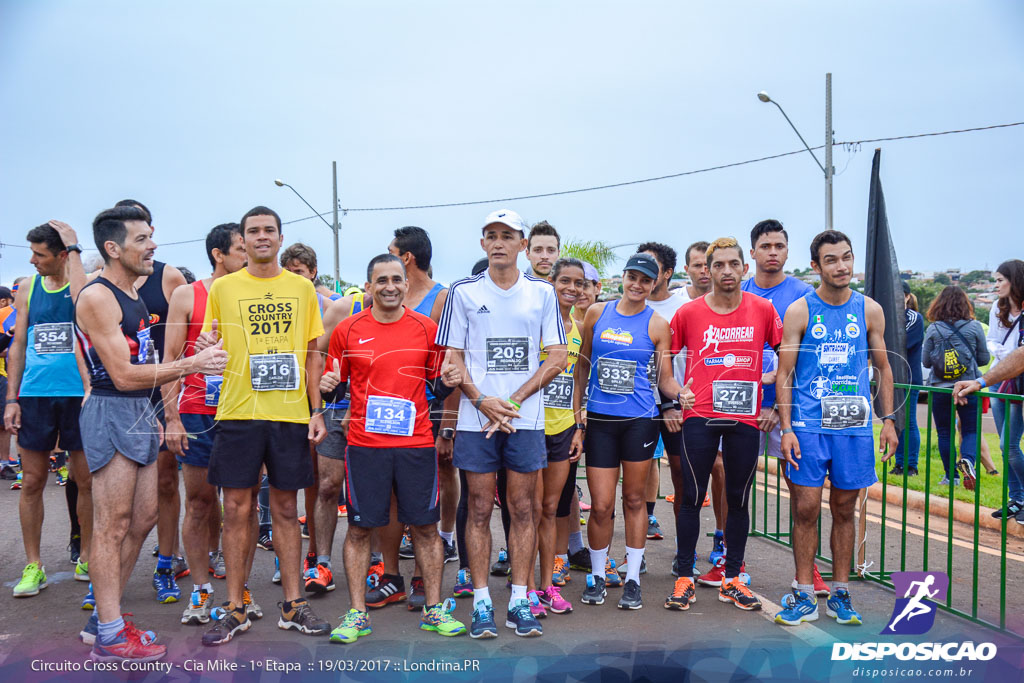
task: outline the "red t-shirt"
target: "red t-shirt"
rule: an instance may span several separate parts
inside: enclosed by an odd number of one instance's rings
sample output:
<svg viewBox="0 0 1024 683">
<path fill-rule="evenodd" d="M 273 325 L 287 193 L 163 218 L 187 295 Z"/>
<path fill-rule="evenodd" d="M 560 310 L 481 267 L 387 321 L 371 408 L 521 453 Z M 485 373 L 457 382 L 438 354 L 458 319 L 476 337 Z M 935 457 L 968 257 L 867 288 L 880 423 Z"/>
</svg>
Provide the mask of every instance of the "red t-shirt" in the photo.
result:
<svg viewBox="0 0 1024 683">
<path fill-rule="evenodd" d="M 217 403 L 222 376 L 208 377 L 199 373 L 195 373 L 186 376 L 183 381 L 179 401 L 179 413 L 186 414 L 215 415 L 217 410 Z M 194 301 L 191 317 L 187 329 L 183 355 L 187 357 L 195 354 L 195 344 L 201 331 L 204 319 L 208 296 L 208 291 L 202 280 L 197 280 L 192 284 Z"/>
<path fill-rule="evenodd" d="M 694 407 L 684 412 L 684 418 L 697 417 L 733 419 L 755 427 L 761 401 L 762 352 L 766 343 L 771 347 L 777 347 L 782 341 L 782 322 L 770 301 L 744 292 L 739 308 L 727 315 L 716 314 L 702 297 L 686 304 L 677 310 L 671 322 L 672 335 L 671 344 L 673 354 L 687 347 L 686 379 L 693 379 L 692 389 L 696 398 Z"/>
<path fill-rule="evenodd" d="M 376 320 L 368 309 L 347 318 L 337 325 L 330 339 L 325 372 L 333 371 L 335 360 L 340 361 L 340 375 L 343 382 L 348 380 L 351 397 L 348 442 L 354 446 L 380 448 L 425 448 L 434 446 L 425 388 L 425 380 L 437 378 L 445 350 L 434 343 L 438 327 L 430 318 L 405 307 L 403 317 L 393 323 L 382 323 Z"/>
</svg>

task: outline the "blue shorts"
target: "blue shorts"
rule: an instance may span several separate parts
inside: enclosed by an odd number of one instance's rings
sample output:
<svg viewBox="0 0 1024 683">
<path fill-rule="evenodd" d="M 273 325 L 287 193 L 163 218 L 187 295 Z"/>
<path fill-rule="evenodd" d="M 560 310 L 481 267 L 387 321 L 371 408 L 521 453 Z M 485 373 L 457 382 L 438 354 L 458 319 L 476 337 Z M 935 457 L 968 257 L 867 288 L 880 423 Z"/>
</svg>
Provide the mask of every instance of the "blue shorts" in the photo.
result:
<svg viewBox="0 0 1024 683">
<path fill-rule="evenodd" d="M 200 414 L 180 414 L 180 418 L 188 436 L 188 448 L 183 456 L 175 456 L 177 461 L 182 464 L 205 468 L 209 467 L 209 461 L 214 441 L 215 416 Z"/>
<path fill-rule="evenodd" d="M 834 488 L 845 490 L 857 490 L 868 487 L 878 481 L 875 468 L 874 440 L 872 436 L 852 436 L 837 434 L 824 434 L 802 431 L 797 431 L 796 435 L 799 441 L 801 454 L 798 470 L 787 464 L 787 475 L 792 482 L 798 485 L 812 487 L 822 487 L 827 474 Z"/>
<path fill-rule="evenodd" d="M 458 431 L 453 450 L 453 465 L 457 468 L 476 473 L 492 473 L 504 468 L 521 473 L 528 473 L 544 469 L 547 464 L 546 446 L 544 430 L 519 430 L 510 434 L 496 431 L 488 440 L 484 432 L 472 431 Z"/>
</svg>

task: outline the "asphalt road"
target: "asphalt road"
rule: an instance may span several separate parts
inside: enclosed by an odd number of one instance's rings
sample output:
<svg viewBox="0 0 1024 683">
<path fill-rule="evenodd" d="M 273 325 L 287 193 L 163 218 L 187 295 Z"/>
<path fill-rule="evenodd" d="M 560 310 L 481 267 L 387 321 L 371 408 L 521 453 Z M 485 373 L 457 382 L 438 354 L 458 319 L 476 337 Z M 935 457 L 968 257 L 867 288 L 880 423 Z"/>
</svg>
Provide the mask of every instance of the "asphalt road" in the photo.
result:
<svg viewBox="0 0 1024 683">
<path fill-rule="evenodd" d="M 793 576 L 792 553 L 773 541 L 753 537 L 747 545 L 746 566 L 766 607 L 762 612 L 743 612 L 718 600 L 714 588 L 697 587 L 697 603 L 686 613 L 661 608 L 674 583 L 669 571 L 674 550 L 670 504 L 659 500 L 656 511 L 668 538 L 647 543 L 648 573 L 641 578 L 646 607 L 636 612 L 615 609 L 618 589 L 610 589 L 608 602 L 598 607 L 579 604 L 585 577 L 577 571 L 563 593 L 576 606 L 572 614 L 548 616 L 543 637 L 523 639 L 502 627 L 507 590 L 503 579 L 490 579 L 501 635 L 496 639 L 445 638 L 418 629 L 418 615 L 398 604 L 371 613 L 374 633 L 349 646 L 276 628 L 274 612 L 281 590 L 272 584 L 273 554 L 258 549 L 250 586 L 268 616 L 225 646 L 205 649 L 200 643 L 201 628 L 180 625 L 181 604 L 158 605 L 149 579 L 156 561 L 145 550 L 127 587 L 123 606 L 142 628 L 154 630 L 169 649 L 164 671 L 96 673 L 85 670 L 89 650 L 76 638 L 89 613 L 78 609 L 86 584 L 74 582 L 67 554 L 68 524 L 62 488 L 47 485 L 43 553 L 50 584 L 38 597 L 15 600 L 10 592 L 24 565 L 15 491 L 0 489 L 0 518 L 7 521 L 0 539 L 0 575 L 4 576 L 3 621 L 0 630 L 0 669 L 3 680 L 235 680 L 433 680 L 439 676 L 453 680 L 683 680 L 687 671 L 691 681 L 734 680 L 846 680 L 867 675 L 856 667 L 907 666 L 891 657 L 884 662 L 831 661 L 834 642 L 992 641 L 1000 650 L 989 662 L 909 662 L 923 671 L 973 668 L 970 680 L 1019 680 L 1024 654 L 1021 639 L 939 611 L 930 633 L 912 637 L 879 636 L 894 607 L 894 592 L 869 581 L 853 585 L 854 604 L 865 618 L 864 626 L 841 626 L 822 614 L 820 621 L 790 629 L 770 621 Z M 1024 548 L 1013 540 L 1008 564 L 1008 626 L 1024 634 L 1020 579 Z M 966 548 L 954 543 L 954 605 L 969 608 L 974 538 L 965 538 Z M 979 616 L 998 619 L 998 561 L 993 571 L 990 554 L 981 552 Z M 333 622 L 348 609 L 347 590 L 340 583 L 337 590 L 312 602 L 317 613 Z M 886 539 L 886 569 L 899 569 L 900 531 L 888 528 Z M 922 534 L 908 533 L 906 569 L 920 569 Z M 870 521 L 868 555 L 879 567 L 880 525 Z M 929 568 L 945 570 L 945 543 L 932 540 Z M 620 513 L 611 555 L 618 560 L 624 555 Z M 347 525 L 339 519 L 334 564 L 340 569 L 340 546 Z M 455 616 L 470 623 L 470 600 L 459 600 Z M 450 591 L 458 566 L 446 564 L 444 586 Z M 702 537 L 699 547 L 703 572 L 711 541 Z M 498 549 L 502 535 L 498 514 L 491 524 Z M 702 513 L 705 531 L 714 528 L 710 507 Z M 408 581 L 413 561 L 401 561 Z M 890 680 L 915 680 L 916 676 L 890 676 Z M 775 498 L 768 505 L 773 525 Z M 144 548 L 155 544 L 155 530 Z M 983 533 L 982 544 L 994 542 Z"/>
</svg>

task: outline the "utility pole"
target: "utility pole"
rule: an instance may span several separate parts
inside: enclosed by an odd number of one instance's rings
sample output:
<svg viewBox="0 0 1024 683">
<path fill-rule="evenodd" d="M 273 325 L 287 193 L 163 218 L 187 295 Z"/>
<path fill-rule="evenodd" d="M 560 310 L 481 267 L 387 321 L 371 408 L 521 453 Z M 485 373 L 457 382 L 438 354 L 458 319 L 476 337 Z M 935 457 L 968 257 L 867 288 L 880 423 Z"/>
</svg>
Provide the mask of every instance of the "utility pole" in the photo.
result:
<svg viewBox="0 0 1024 683">
<path fill-rule="evenodd" d="M 826 217 L 826 229 L 833 230 L 833 179 L 834 169 L 832 159 L 832 151 L 833 139 L 832 120 L 831 73 L 826 73 L 825 94 L 825 185 L 826 195 L 825 199 Z"/>
<path fill-rule="evenodd" d="M 333 185 L 333 225 L 332 225 L 334 241 L 334 287 L 336 292 L 339 292 L 340 283 L 339 246 L 339 236 L 340 226 L 339 221 L 338 198 L 337 161 L 332 161 Z"/>
</svg>

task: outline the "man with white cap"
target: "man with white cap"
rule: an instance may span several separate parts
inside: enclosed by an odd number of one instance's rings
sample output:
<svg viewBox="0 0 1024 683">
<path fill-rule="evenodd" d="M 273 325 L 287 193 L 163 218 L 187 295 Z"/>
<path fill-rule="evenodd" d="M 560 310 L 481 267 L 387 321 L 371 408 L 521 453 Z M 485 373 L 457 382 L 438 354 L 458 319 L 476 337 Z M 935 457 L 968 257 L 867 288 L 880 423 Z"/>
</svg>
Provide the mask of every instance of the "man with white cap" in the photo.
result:
<svg viewBox="0 0 1024 683">
<path fill-rule="evenodd" d="M 469 515 L 466 534 L 474 593 L 474 611 L 469 635 L 474 638 L 497 637 L 493 607 L 486 582 L 491 549 L 490 523 L 497 471 L 504 467 L 508 471 L 507 499 L 511 520 L 512 592 L 505 624 L 522 636 L 542 635 L 542 628 L 530 611 L 526 586 L 535 540 L 533 505 L 538 471 L 546 465 L 543 405 L 539 391 L 567 366 L 567 342 L 552 284 L 517 270 L 516 257 L 526 246 L 526 225 L 518 213 L 503 209 L 486 216 L 480 243 L 488 258 L 488 270 L 452 284 L 439 324 L 437 344 L 452 349 L 452 359 L 464 379 L 453 458 L 454 465 L 465 471 L 469 490 Z M 538 359 L 542 340 L 548 355 L 543 363 Z"/>
</svg>

